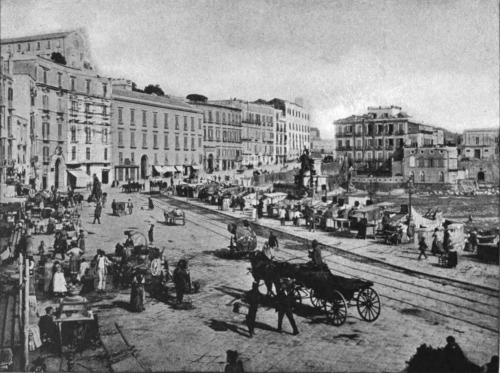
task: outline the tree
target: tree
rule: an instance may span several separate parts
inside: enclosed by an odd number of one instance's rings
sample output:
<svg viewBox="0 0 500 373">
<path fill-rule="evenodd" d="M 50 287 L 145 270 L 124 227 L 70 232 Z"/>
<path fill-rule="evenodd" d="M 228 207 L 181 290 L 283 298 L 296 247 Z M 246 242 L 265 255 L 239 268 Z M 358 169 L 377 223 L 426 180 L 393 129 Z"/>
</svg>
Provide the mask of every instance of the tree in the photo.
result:
<svg viewBox="0 0 500 373">
<path fill-rule="evenodd" d="M 154 94 L 153 93 L 159 96 L 164 96 L 165 94 L 158 84 L 155 85 L 151 84 L 144 88 L 144 93 L 150 94 Z"/>
<path fill-rule="evenodd" d="M 53 52 L 51 55 L 51 60 L 59 64 L 66 65 L 67 63 L 65 58 L 61 53 L 57 52 Z"/>
<path fill-rule="evenodd" d="M 206 103 L 208 99 L 207 97 L 199 94 L 190 94 L 185 98 L 187 99 L 194 102 L 201 102 Z"/>
<path fill-rule="evenodd" d="M 132 82 L 132 91 L 141 92 L 143 93 L 144 91 L 138 88 L 137 89 L 137 84 L 134 82 Z"/>
</svg>

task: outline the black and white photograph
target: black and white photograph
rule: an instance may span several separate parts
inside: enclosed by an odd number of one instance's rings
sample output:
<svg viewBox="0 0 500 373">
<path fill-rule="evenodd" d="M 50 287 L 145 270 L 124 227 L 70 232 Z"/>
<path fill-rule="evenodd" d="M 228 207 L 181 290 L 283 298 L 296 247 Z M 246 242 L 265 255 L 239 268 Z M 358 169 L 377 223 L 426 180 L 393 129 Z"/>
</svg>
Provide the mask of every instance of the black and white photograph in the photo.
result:
<svg viewBox="0 0 500 373">
<path fill-rule="evenodd" d="M 500 2 L 491 0 L 0 0 L 0 372 L 309 372 L 486 373 L 499 371 L 500 213 Z"/>
</svg>

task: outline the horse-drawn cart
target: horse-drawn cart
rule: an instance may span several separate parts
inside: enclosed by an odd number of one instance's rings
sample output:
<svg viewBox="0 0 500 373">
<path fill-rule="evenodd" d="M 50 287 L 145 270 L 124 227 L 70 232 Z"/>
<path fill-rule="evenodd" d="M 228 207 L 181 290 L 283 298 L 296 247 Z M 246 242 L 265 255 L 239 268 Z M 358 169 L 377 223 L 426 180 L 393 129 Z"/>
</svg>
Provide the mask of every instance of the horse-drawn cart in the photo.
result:
<svg viewBox="0 0 500 373">
<path fill-rule="evenodd" d="M 249 253 L 255 250 L 257 246 L 257 238 L 255 233 L 251 227 L 243 226 L 239 226 L 231 222 L 228 226 L 228 231 L 234 235 L 231 237 L 230 246 L 230 253 L 233 258 L 241 258 L 245 256 Z"/>
<path fill-rule="evenodd" d="M 165 211 L 164 214 L 165 220 L 167 225 L 174 225 L 177 220 L 181 220 L 182 221 L 182 225 L 185 225 L 185 212 L 177 208 L 176 208 L 170 211 Z"/>
</svg>

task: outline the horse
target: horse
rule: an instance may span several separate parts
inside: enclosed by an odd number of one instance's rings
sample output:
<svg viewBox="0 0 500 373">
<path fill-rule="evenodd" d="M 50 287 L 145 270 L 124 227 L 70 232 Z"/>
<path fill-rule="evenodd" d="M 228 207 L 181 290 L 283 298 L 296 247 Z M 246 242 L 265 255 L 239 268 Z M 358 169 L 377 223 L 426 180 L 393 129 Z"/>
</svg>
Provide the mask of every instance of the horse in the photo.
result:
<svg viewBox="0 0 500 373">
<path fill-rule="evenodd" d="M 277 290 L 280 286 L 280 281 L 283 277 L 287 277 L 288 270 L 287 269 L 287 263 L 272 260 L 266 257 L 262 251 L 254 251 L 250 253 L 251 271 L 253 278 L 259 285 L 261 280 L 263 280 L 266 286 L 267 290 L 266 296 L 271 296 L 276 295 L 272 290 L 273 284 Z"/>
</svg>

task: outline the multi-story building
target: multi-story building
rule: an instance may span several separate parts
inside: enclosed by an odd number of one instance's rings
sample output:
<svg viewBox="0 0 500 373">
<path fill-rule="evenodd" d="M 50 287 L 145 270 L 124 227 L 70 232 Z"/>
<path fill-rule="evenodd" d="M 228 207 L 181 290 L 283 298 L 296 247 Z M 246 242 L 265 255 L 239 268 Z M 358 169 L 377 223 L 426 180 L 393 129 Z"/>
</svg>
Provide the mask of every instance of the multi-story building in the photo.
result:
<svg viewBox="0 0 500 373">
<path fill-rule="evenodd" d="M 310 130 L 310 138 L 312 143 L 315 140 L 320 140 L 321 138 L 319 129 L 315 127 L 311 127 Z"/>
<path fill-rule="evenodd" d="M 92 70 L 89 43 L 84 29 L 45 34 L 3 39 L 0 42 L 2 53 L 9 53 L 13 55 L 41 56 L 50 60 L 52 53 L 57 52 L 61 54 L 66 60 L 66 65 L 72 67 L 84 70 Z"/>
<path fill-rule="evenodd" d="M 399 107 L 392 106 L 388 107 L 369 107 L 367 114 L 361 116 L 355 115 L 334 122 L 336 141 L 335 156 L 338 158 L 344 156 L 355 160 L 362 168 L 375 169 L 381 167 L 384 162 L 388 161 L 395 150 L 403 146 L 416 147 L 430 147 L 444 144 L 443 131 L 428 125 L 424 125 L 413 120 Z"/>
<path fill-rule="evenodd" d="M 402 149 L 401 157 L 392 161 L 392 177 L 402 176 L 405 178 L 411 178 L 416 183 L 426 184 L 433 183 L 456 183 L 457 180 L 466 178 L 466 171 L 458 169 L 458 153 L 456 147 L 413 147 Z"/>
<path fill-rule="evenodd" d="M 30 144 L 31 144 L 29 123 L 30 115 L 31 90 L 34 85 L 33 80 L 28 76 L 25 82 L 21 82 L 20 79 L 14 79 L 13 69 L 14 69 L 12 54 L 4 53 L 0 58 L 0 172 L 0 183 L 4 183 L 9 179 L 18 181 L 27 184 L 30 180 L 31 175 L 30 158 Z"/>
<path fill-rule="evenodd" d="M 296 103 L 276 98 L 268 102 L 275 107 L 273 108 L 280 110 L 285 118 L 286 126 L 285 144 L 286 150 L 285 161 L 292 161 L 297 160 L 299 156 L 303 153 L 304 148 L 310 149 L 310 116 L 307 110 L 303 106 L 302 102 L 298 98 Z"/>
<path fill-rule="evenodd" d="M 499 127 L 495 128 L 483 128 L 464 130 L 462 141 L 462 156 L 466 158 L 485 159 L 495 155 L 499 156 Z"/>
<path fill-rule="evenodd" d="M 241 136 L 242 162 L 244 165 L 251 164 L 255 166 L 270 164 L 275 163 L 274 155 L 275 153 L 274 146 L 275 126 L 275 110 L 269 104 L 260 102 L 250 102 L 237 99 L 224 100 L 210 101 L 212 103 L 236 108 L 241 110 Z"/>
<path fill-rule="evenodd" d="M 205 171 L 216 170 L 222 170 L 222 171 L 234 169 L 239 166 L 242 160 L 242 133 L 241 108 L 208 102 L 198 101 L 189 101 L 189 104 L 197 108 L 203 112 L 203 128 L 204 152 L 203 167 Z"/>
<path fill-rule="evenodd" d="M 121 182 L 129 180 L 145 179 L 151 176 L 178 177 L 182 175 L 191 176 L 199 170 L 203 160 L 203 113 L 198 109 L 180 100 L 164 96 L 160 96 L 132 91 L 132 81 L 120 79 L 113 82 L 112 148 L 114 171 L 114 180 Z"/>
<path fill-rule="evenodd" d="M 25 102 L 30 108 L 25 111 L 29 112 L 32 165 L 34 169 L 33 182 L 36 187 L 46 189 L 52 186 L 63 190 L 69 183 L 74 187 L 83 187 L 92 174 L 97 175 L 104 184 L 108 183 L 108 174 L 111 160 L 110 147 L 110 79 L 99 77 L 93 70 L 84 70 L 57 63 L 43 57 L 16 55 L 14 59 L 14 80 L 18 82 L 19 89 L 31 93 L 31 99 Z M 30 83 L 31 78 L 35 84 Z"/>
<path fill-rule="evenodd" d="M 282 111 L 275 109 L 276 124 L 275 127 L 275 143 L 274 141 L 275 154 L 276 164 L 285 164 L 286 160 L 286 118 Z"/>
</svg>

